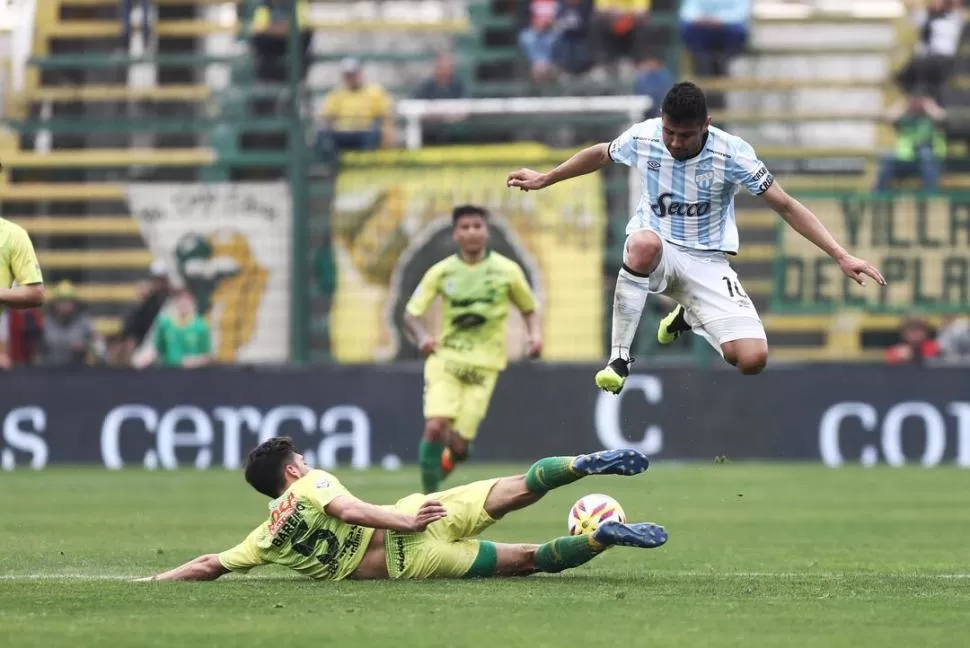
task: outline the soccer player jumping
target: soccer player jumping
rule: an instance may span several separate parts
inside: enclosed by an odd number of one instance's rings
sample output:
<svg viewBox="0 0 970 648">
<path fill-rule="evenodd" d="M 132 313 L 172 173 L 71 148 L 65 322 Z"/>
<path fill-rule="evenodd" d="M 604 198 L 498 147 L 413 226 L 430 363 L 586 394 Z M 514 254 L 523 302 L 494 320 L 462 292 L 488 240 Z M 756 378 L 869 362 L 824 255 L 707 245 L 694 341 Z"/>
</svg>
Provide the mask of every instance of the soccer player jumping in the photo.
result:
<svg viewBox="0 0 970 648">
<path fill-rule="evenodd" d="M 637 475 L 648 469 L 648 457 L 634 450 L 612 450 L 574 457 L 551 457 L 538 461 L 523 475 L 480 481 L 428 496 L 413 494 L 390 506 L 376 506 L 355 498 L 331 473 L 308 468 L 288 437 L 277 437 L 264 442 L 249 454 L 244 477 L 258 491 L 271 498 L 269 517 L 235 547 L 219 554 L 203 555 L 171 571 L 138 580 L 147 581 L 213 580 L 229 572 L 246 572 L 259 565 L 279 564 L 316 579 L 416 579 L 531 575 L 537 572 L 554 573 L 582 565 L 612 546 L 655 548 L 664 544 L 668 536 L 663 527 L 648 523 L 624 524 L 612 521 L 601 524 L 591 535 L 561 537 L 541 545 L 495 543 L 474 538 L 506 514 L 535 503 L 547 492 L 591 475 Z"/>
<path fill-rule="evenodd" d="M 740 247 L 733 198 L 742 186 L 768 203 L 792 228 L 833 258 L 847 276 L 864 286 L 865 275 L 885 286 L 883 275 L 868 262 L 850 255 L 832 236 L 814 214 L 781 188 L 747 142 L 711 125 L 703 92 L 690 82 L 675 85 L 664 98 L 660 117 L 635 124 L 613 141 L 588 147 L 546 174 L 523 168 L 508 175 L 507 184 L 525 191 L 542 189 L 564 180 L 597 171 L 612 161 L 638 168 L 643 177 L 643 194 L 627 228 L 623 265 L 617 279 L 613 309 L 611 353 L 608 365 L 596 374 L 595 385 L 606 391 L 619 394 L 630 371 L 630 349 L 648 294 L 659 292 L 679 303 L 662 321 L 657 334 L 659 342 L 666 345 L 690 329 L 708 341 L 729 363 L 747 375 L 760 373 L 767 363 L 768 349 L 763 323 L 727 259 Z"/>
</svg>

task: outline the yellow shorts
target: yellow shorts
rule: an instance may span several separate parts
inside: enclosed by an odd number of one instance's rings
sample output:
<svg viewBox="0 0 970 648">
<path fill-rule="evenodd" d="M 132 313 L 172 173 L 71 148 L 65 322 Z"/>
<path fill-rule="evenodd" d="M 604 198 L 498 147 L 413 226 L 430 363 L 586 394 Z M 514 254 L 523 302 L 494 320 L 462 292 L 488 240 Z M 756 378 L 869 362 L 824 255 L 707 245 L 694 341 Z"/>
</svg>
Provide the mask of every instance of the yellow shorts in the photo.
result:
<svg viewBox="0 0 970 648">
<path fill-rule="evenodd" d="M 486 415 L 491 397 L 498 377 L 498 370 L 486 369 L 444 359 L 436 355 L 430 355 L 425 363 L 424 412 L 425 418 L 446 418 L 452 421 L 454 430 L 464 439 L 472 441 L 476 438 L 479 425 Z"/>
<path fill-rule="evenodd" d="M 447 517 L 432 524 L 422 533 L 385 532 L 385 547 L 387 566 L 390 577 L 396 579 L 457 578 L 474 575 L 488 575 L 494 571 L 495 561 L 494 544 L 473 539 L 496 521 L 484 510 L 485 501 L 498 479 L 480 481 L 427 495 L 413 494 L 398 501 L 394 506 L 394 510 L 413 515 L 426 500 L 435 499 L 441 502 L 447 511 Z"/>
</svg>

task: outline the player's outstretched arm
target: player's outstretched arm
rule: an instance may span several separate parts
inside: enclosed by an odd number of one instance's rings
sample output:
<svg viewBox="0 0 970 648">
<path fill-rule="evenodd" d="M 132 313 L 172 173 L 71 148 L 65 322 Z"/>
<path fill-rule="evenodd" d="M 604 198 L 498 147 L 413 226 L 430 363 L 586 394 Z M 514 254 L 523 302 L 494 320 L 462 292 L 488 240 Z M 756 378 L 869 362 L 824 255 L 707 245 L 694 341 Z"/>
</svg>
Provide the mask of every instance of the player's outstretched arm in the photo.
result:
<svg viewBox="0 0 970 648">
<path fill-rule="evenodd" d="M 861 285 L 865 285 L 864 276 L 869 276 L 881 285 L 886 285 L 886 281 L 878 270 L 868 262 L 850 255 L 834 238 L 817 217 L 806 207 L 783 190 L 775 181 L 765 192 L 761 194 L 770 207 L 782 217 L 790 227 L 830 256 L 838 263 L 844 274 L 851 278 Z"/>
<path fill-rule="evenodd" d="M 412 340 L 419 349 L 423 355 L 427 356 L 434 352 L 436 348 L 436 341 L 433 336 L 429 333 L 422 319 L 405 311 L 404 318 L 405 328 L 410 335 Z"/>
<path fill-rule="evenodd" d="M 439 501 L 427 500 L 413 516 L 386 508 L 373 505 L 351 496 L 342 495 L 335 498 L 323 508 L 326 513 L 341 520 L 345 523 L 372 528 L 404 532 L 422 532 L 430 523 L 446 517 L 446 511 Z"/>
<path fill-rule="evenodd" d="M 565 180 L 594 172 L 606 166 L 611 160 L 609 153 L 609 144 L 601 143 L 589 147 L 580 151 L 558 166 L 547 173 L 543 173 L 530 169 L 524 168 L 510 173 L 507 179 L 507 187 L 517 187 L 524 191 L 539 190 Z"/>
<path fill-rule="evenodd" d="M 217 554 L 203 555 L 176 568 L 166 572 L 137 580 L 141 581 L 203 581 L 214 580 L 229 572 L 221 563 Z"/>
</svg>

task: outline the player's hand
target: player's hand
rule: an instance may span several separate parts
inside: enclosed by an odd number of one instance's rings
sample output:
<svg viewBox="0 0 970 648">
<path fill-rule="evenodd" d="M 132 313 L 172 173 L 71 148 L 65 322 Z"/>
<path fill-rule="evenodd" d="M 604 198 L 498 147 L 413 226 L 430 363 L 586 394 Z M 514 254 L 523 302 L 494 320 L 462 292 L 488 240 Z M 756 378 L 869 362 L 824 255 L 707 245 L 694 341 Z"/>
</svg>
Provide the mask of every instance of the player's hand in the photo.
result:
<svg viewBox="0 0 970 648">
<path fill-rule="evenodd" d="M 545 175 L 532 169 L 523 168 L 513 172 L 508 175 L 507 182 L 507 187 L 517 187 L 524 191 L 535 190 L 539 190 L 547 186 Z"/>
<path fill-rule="evenodd" d="M 528 340 L 527 349 L 528 357 L 534 359 L 539 358 L 542 352 L 543 344 L 543 338 L 539 335 L 534 336 L 530 336 Z"/>
<path fill-rule="evenodd" d="M 868 276 L 875 280 L 879 285 L 886 286 L 886 281 L 879 271 L 873 266 L 864 260 L 858 258 L 851 255 L 846 255 L 837 260 L 844 274 L 863 286 L 865 285 L 865 281 L 864 277 Z"/>
<path fill-rule="evenodd" d="M 432 523 L 446 517 L 447 513 L 443 505 L 438 500 L 428 500 L 422 504 L 414 517 L 411 530 L 417 532 L 423 531 Z"/>
<path fill-rule="evenodd" d="M 418 347 L 421 353 L 426 357 L 434 353 L 437 347 L 437 341 L 432 337 L 428 336 L 421 339 L 418 344 Z"/>
</svg>

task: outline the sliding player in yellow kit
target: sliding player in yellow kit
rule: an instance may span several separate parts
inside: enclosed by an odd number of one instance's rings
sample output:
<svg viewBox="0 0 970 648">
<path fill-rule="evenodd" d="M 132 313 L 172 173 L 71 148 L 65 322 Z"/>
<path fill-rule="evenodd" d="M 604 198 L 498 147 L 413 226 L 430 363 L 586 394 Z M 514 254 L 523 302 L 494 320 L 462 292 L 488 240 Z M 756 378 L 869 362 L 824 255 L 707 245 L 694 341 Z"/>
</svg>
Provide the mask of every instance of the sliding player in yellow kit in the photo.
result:
<svg viewBox="0 0 970 648">
<path fill-rule="evenodd" d="M 506 514 L 533 504 L 547 492 L 591 475 L 637 475 L 649 467 L 647 456 L 635 450 L 611 450 L 573 457 L 550 457 L 536 462 L 526 474 L 477 482 L 428 496 L 413 494 L 390 506 L 376 506 L 355 498 L 331 473 L 308 468 L 288 437 L 276 437 L 261 444 L 248 455 L 245 478 L 258 491 L 271 498 L 269 517 L 240 544 L 219 554 L 206 554 L 167 572 L 138 580 L 145 581 L 213 580 L 229 572 L 246 572 L 259 565 L 280 564 L 315 579 L 412 579 L 522 576 L 540 572 L 555 573 L 584 564 L 611 546 L 658 548 L 668 540 L 664 528 L 650 523 L 623 524 L 613 521 L 603 523 L 590 535 L 560 537 L 544 544 L 501 544 L 474 538 Z"/>
<path fill-rule="evenodd" d="M 523 313 L 528 330 L 530 357 L 538 357 L 542 347 L 541 325 L 535 298 L 522 269 L 518 264 L 488 248 L 488 213 L 482 208 L 465 204 L 452 210 L 453 236 L 460 251 L 430 267 L 406 306 L 405 323 L 422 353 L 426 356 L 424 404 L 425 430 L 419 449 L 419 461 L 424 493 L 435 491 L 457 462 L 465 460 L 488 408 L 498 375 L 507 366 L 506 329 L 510 301 Z M 443 302 L 443 330 L 438 341 L 429 333 L 421 319 L 435 298 L 440 295 Z"/>
<path fill-rule="evenodd" d="M 8 220 L 0 218 L 0 309 L 5 308 L 23 309 L 41 306 L 44 302 L 44 291 L 42 273 L 32 244 L 28 234 L 22 227 Z"/>
</svg>

